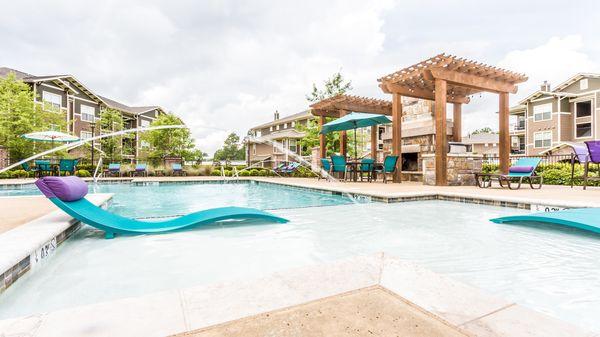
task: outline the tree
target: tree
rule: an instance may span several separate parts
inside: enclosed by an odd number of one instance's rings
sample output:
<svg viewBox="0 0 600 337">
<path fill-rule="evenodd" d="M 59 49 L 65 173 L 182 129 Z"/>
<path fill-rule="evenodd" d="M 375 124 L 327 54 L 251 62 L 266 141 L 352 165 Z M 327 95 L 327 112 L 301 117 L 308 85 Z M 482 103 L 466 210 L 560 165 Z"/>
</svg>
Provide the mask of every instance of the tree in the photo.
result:
<svg viewBox="0 0 600 337">
<path fill-rule="evenodd" d="M 322 89 L 317 88 L 316 84 L 313 83 L 312 88 L 312 92 L 308 95 L 306 95 L 306 99 L 310 102 L 315 102 L 331 97 L 348 92 L 348 91 L 352 90 L 351 81 L 346 81 L 340 71 L 332 75 L 329 79 L 324 82 L 324 88 Z"/>
<path fill-rule="evenodd" d="M 229 134 L 224 143 L 223 147 L 215 152 L 213 159 L 221 161 L 244 160 L 245 158 L 245 149 L 240 143 L 240 137 L 234 132 Z"/>
<path fill-rule="evenodd" d="M 124 122 L 121 113 L 117 110 L 110 108 L 106 108 L 102 110 L 100 117 L 100 124 L 101 132 L 105 134 L 122 131 L 124 127 Z M 111 161 L 117 161 L 121 159 L 123 146 L 123 135 L 115 136 L 100 139 L 102 150 Z"/>
<path fill-rule="evenodd" d="M 490 133 L 496 133 L 498 132 L 494 132 L 490 127 L 482 127 L 484 128 L 474 130 L 474 131 L 470 133 L 473 134 Z"/>
<path fill-rule="evenodd" d="M 152 130 L 142 135 L 142 139 L 148 143 L 150 148 L 148 157 L 153 163 L 158 163 L 166 157 L 181 157 L 186 160 L 201 161 L 206 154 L 195 148 L 194 141 L 188 128 L 179 128 L 177 129 L 170 129 Z M 150 126 L 173 125 L 183 125 L 184 123 L 181 119 L 174 114 L 170 113 L 166 113 L 159 116 Z"/>
<path fill-rule="evenodd" d="M 342 72 L 337 72 L 324 82 L 324 89 L 319 89 L 313 82 L 312 91 L 306 98 L 309 102 L 315 102 L 341 94 L 345 93 L 352 90 L 351 81 L 346 81 L 341 73 Z M 319 146 L 319 126 L 316 120 L 309 120 L 307 124 L 305 125 L 298 123 L 296 127 L 297 130 L 305 133 L 305 136 L 299 140 L 299 144 L 302 150 L 302 155 L 310 155 L 313 147 Z M 332 132 L 325 135 L 326 146 L 328 155 L 333 154 L 335 149 L 339 148 L 340 142 L 339 132 Z M 326 118 L 325 123 L 334 120 L 331 118 Z M 349 143 L 354 141 L 349 139 Z"/>
<path fill-rule="evenodd" d="M 8 149 L 11 159 L 14 161 L 26 158 L 34 154 L 34 150 L 40 152 L 49 149 L 52 144 L 32 141 L 22 138 L 21 135 L 32 132 L 39 131 L 46 131 L 53 129 L 58 131 L 66 129 L 66 121 L 65 114 L 62 110 L 55 111 L 45 110 L 40 104 L 34 104 L 34 95 L 29 85 L 17 79 L 14 73 L 9 73 L 7 77 L 0 80 L 0 145 Z"/>
</svg>

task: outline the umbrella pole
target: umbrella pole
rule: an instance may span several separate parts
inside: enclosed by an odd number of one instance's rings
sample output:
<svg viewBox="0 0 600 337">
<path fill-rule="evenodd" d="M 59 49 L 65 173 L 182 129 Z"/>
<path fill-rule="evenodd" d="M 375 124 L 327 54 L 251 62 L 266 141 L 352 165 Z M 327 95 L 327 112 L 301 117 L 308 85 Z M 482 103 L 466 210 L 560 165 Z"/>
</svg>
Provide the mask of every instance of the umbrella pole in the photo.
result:
<svg viewBox="0 0 600 337">
<path fill-rule="evenodd" d="M 354 132 L 354 144 L 355 154 L 355 158 L 356 162 L 358 160 L 357 145 L 357 139 L 356 132 L 357 134 L 357 130 L 355 127 Z"/>
</svg>

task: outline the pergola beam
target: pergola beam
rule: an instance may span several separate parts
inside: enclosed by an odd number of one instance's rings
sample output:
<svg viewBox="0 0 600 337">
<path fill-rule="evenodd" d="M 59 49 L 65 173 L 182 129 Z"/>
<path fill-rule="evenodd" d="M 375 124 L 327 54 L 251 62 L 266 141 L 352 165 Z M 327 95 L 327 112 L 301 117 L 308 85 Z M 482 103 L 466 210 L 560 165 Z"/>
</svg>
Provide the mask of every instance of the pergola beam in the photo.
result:
<svg viewBox="0 0 600 337">
<path fill-rule="evenodd" d="M 426 90 L 415 88 L 409 88 L 398 84 L 390 83 L 383 83 L 379 86 L 385 93 L 396 94 L 409 97 L 421 99 L 425 99 L 434 101 L 435 97 L 434 93 Z M 456 96 L 452 97 L 448 96 L 446 98 L 447 102 L 452 103 L 466 104 L 470 102 L 470 98 L 463 96 Z"/>
<path fill-rule="evenodd" d="M 424 72 L 424 77 L 430 80 L 441 79 L 453 85 L 475 89 L 480 91 L 484 91 L 496 93 L 506 92 L 515 94 L 517 91 L 517 86 L 511 83 L 497 80 L 482 76 L 480 76 L 463 73 L 456 71 L 435 68 Z"/>
</svg>

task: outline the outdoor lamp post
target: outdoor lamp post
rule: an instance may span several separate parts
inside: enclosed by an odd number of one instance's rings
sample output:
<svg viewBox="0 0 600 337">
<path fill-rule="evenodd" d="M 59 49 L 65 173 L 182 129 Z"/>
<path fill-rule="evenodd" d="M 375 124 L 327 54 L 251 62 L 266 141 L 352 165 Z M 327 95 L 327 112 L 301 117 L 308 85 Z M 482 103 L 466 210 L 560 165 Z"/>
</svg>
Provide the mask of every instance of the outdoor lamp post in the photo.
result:
<svg viewBox="0 0 600 337">
<path fill-rule="evenodd" d="M 94 164 L 94 139 L 93 139 L 95 135 L 94 131 L 95 129 L 96 124 L 95 122 L 91 122 L 90 124 L 92 136 L 91 147 L 91 161 L 92 167 Z"/>
</svg>

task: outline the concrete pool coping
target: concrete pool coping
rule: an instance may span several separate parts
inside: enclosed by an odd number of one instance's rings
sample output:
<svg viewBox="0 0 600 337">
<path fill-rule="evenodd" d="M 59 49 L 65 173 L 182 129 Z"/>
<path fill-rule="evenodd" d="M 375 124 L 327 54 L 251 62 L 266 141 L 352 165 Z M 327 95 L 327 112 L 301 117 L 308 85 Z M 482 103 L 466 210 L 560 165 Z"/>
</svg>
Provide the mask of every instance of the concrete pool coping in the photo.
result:
<svg viewBox="0 0 600 337">
<path fill-rule="evenodd" d="M 487 294 L 481 290 L 384 253 L 357 257 L 274 273 L 261 278 L 237 280 L 172 290 L 135 297 L 71 308 L 40 314 L 0 321 L 0 330 L 7 335 L 24 335 L 40 337 L 83 335 L 90 336 L 162 336 L 187 332 L 210 327 L 244 318 L 291 307 L 371 287 L 381 287 L 439 320 L 469 335 L 480 336 L 546 337 L 571 336 L 598 336 L 591 332 L 584 331 L 571 324 L 523 307 L 510 301 Z"/>
<path fill-rule="evenodd" d="M 56 210 L 0 234 L 0 293 L 11 285 L 25 273 L 35 266 L 39 262 L 48 256 L 78 228 L 79 222 L 60 210 Z M 96 205 L 105 207 L 112 198 L 112 194 L 91 194 L 86 197 Z M 25 210 L 16 208 L 13 212 L 22 212 Z M 23 197 L 15 197 L 18 199 Z"/>
</svg>

